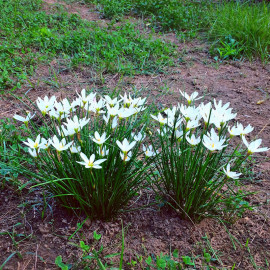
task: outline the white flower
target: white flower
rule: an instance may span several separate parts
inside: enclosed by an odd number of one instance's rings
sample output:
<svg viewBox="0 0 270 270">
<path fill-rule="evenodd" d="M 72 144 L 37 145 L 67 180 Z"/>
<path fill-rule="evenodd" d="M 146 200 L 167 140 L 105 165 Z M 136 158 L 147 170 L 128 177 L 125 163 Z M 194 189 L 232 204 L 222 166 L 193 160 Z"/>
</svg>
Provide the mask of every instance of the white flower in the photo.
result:
<svg viewBox="0 0 270 270">
<path fill-rule="evenodd" d="M 249 124 L 248 126 L 242 129 L 243 125 L 242 127 L 242 124 L 239 125 L 240 135 L 242 135 L 243 136 L 253 131 L 254 128 Z M 240 127 L 241 125 L 241 129 Z"/>
<path fill-rule="evenodd" d="M 194 134 L 192 134 L 190 138 L 187 133 L 186 138 L 186 140 L 193 146 L 194 146 L 200 143 L 200 137 L 196 138 Z"/>
<path fill-rule="evenodd" d="M 186 127 L 186 131 L 189 131 L 187 130 L 193 129 L 199 126 L 201 124 L 196 120 L 190 120 L 192 121 L 188 121 Z"/>
<path fill-rule="evenodd" d="M 120 95 L 122 100 L 123 100 L 124 105 L 125 107 L 129 107 L 130 105 L 133 101 L 133 100 L 130 95 L 130 92 L 128 97 L 126 93 L 125 92 L 124 96 Z"/>
<path fill-rule="evenodd" d="M 67 121 L 67 123 L 64 123 L 66 126 L 68 130 L 73 129 L 75 132 L 76 133 L 80 132 L 82 128 L 86 125 L 87 125 L 90 120 L 91 119 L 81 118 L 83 119 L 78 119 L 78 117 L 76 114 L 73 118 L 73 120 L 68 118 Z"/>
<path fill-rule="evenodd" d="M 101 98 L 98 102 L 96 101 L 90 102 L 92 103 L 88 103 L 85 105 L 86 109 L 90 112 L 91 110 L 93 113 L 100 114 L 105 113 L 106 112 L 101 109 L 105 106 L 105 101 L 102 99 Z"/>
<path fill-rule="evenodd" d="M 183 91 L 179 90 L 180 94 L 187 100 L 189 105 L 194 101 L 197 100 L 201 99 L 203 97 L 198 97 L 197 99 L 198 93 L 199 92 L 194 91 L 196 92 L 193 92 L 190 96 L 185 92 L 181 92 Z"/>
<path fill-rule="evenodd" d="M 238 122 L 236 126 L 231 126 L 233 127 L 228 126 L 228 131 L 231 137 L 235 136 L 239 136 L 240 135 L 240 131 L 238 127 Z"/>
<path fill-rule="evenodd" d="M 168 118 L 165 118 L 159 113 L 157 117 L 151 114 L 151 117 L 155 120 L 159 121 L 161 125 L 163 125 L 168 122 Z"/>
<path fill-rule="evenodd" d="M 56 101 L 56 97 L 54 96 L 52 96 L 49 100 L 48 96 L 45 96 L 43 101 L 39 96 L 36 102 L 38 107 L 42 113 L 44 115 L 53 108 Z"/>
<path fill-rule="evenodd" d="M 26 124 L 36 115 L 34 113 L 33 115 L 29 112 L 26 117 L 23 117 L 19 115 L 15 114 L 13 117 L 15 120 L 20 121 Z"/>
<path fill-rule="evenodd" d="M 113 107 L 121 101 L 118 101 L 117 97 L 113 99 L 109 96 L 107 94 L 106 96 L 105 94 L 104 99 L 110 107 Z"/>
<path fill-rule="evenodd" d="M 109 149 L 107 150 L 105 146 L 103 148 L 99 148 L 98 150 L 98 154 L 103 157 L 108 155 L 109 153 Z"/>
<path fill-rule="evenodd" d="M 131 133 L 131 135 L 135 141 L 140 142 L 138 141 L 143 141 L 144 140 L 146 136 L 144 134 L 143 136 L 141 132 L 139 132 L 136 136 L 135 133 Z"/>
<path fill-rule="evenodd" d="M 222 125 L 229 121 L 233 119 L 237 116 L 237 113 L 233 114 L 232 111 L 232 109 L 228 109 L 225 111 L 221 111 L 213 110 L 213 116 L 216 120 L 217 122 L 217 119 L 220 123 Z"/>
<path fill-rule="evenodd" d="M 171 135 L 171 131 L 168 127 L 164 127 L 160 130 L 161 129 L 157 129 L 158 134 L 161 134 L 159 135 L 163 137 L 166 136 L 170 136 Z"/>
<path fill-rule="evenodd" d="M 121 142 L 117 140 L 116 142 L 118 146 L 125 155 L 128 151 L 129 151 L 135 146 L 136 142 L 136 141 L 131 142 L 130 144 L 126 138 L 125 138 L 121 144 Z"/>
<path fill-rule="evenodd" d="M 249 133 L 253 131 L 254 128 L 249 124 L 248 126 L 244 128 L 242 124 L 237 122 L 236 127 L 233 126 L 231 129 L 228 127 L 228 132 L 229 130 L 230 135 L 235 136 L 239 135 L 244 136 Z"/>
<path fill-rule="evenodd" d="M 115 129 L 117 127 L 118 123 L 118 118 L 119 117 L 115 116 L 112 121 L 111 124 L 112 129 Z M 107 125 L 109 122 L 109 121 L 111 118 L 109 114 L 106 115 L 108 116 L 103 115 L 103 119 L 106 123 Z"/>
<path fill-rule="evenodd" d="M 92 154 L 88 160 L 87 156 L 83 153 L 80 153 L 81 159 L 82 157 L 83 162 L 76 161 L 78 162 L 76 163 L 78 163 L 85 166 L 85 168 L 89 168 L 99 169 L 103 168 L 98 164 L 100 164 L 107 160 L 106 159 L 102 159 L 94 161 L 95 159 L 95 154 Z"/>
<path fill-rule="evenodd" d="M 109 117 L 114 117 L 118 114 L 119 108 L 119 104 L 117 103 L 114 107 L 110 107 L 108 104 L 106 105 L 108 114 L 111 116 Z"/>
<path fill-rule="evenodd" d="M 58 133 L 61 137 L 70 136 L 74 135 L 76 133 L 74 129 L 75 128 L 69 127 L 66 129 L 62 124 L 61 128 L 61 132 L 58 126 L 57 129 Z"/>
<path fill-rule="evenodd" d="M 106 138 L 106 134 L 105 132 L 100 136 L 98 132 L 96 131 L 94 134 L 95 138 L 91 138 L 94 142 L 100 145 L 102 145 L 109 137 Z"/>
<path fill-rule="evenodd" d="M 229 107 L 230 103 L 229 102 L 223 105 L 222 104 L 222 100 L 219 100 L 218 104 L 215 98 L 214 101 L 215 109 L 218 111 L 226 111 Z"/>
<path fill-rule="evenodd" d="M 43 147 L 44 146 L 43 143 L 40 142 L 40 134 L 39 134 L 34 142 L 33 140 L 29 138 L 28 137 L 27 142 L 23 142 L 24 144 L 33 149 L 38 149 Z"/>
<path fill-rule="evenodd" d="M 212 105 L 210 102 L 206 104 L 201 103 L 203 104 L 200 104 L 199 109 L 201 116 L 202 116 L 205 123 L 208 123 L 208 120 L 210 124 L 211 123 L 211 119 L 209 119 L 212 106 Z"/>
<path fill-rule="evenodd" d="M 179 117 L 176 121 L 176 119 L 174 116 L 173 118 L 169 118 L 167 125 L 171 128 L 174 128 L 176 130 L 181 125 L 183 120 Z"/>
<path fill-rule="evenodd" d="M 76 98 L 76 99 L 72 101 L 71 105 L 74 110 L 77 106 L 80 106 L 82 102 L 80 98 Z"/>
<path fill-rule="evenodd" d="M 59 120 L 65 118 L 67 115 L 68 117 L 68 112 L 65 116 L 63 113 L 61 113 L 53 108 L 49 111 L 49 116 L 52 118 L 54 118 Z"/>
<path fill-rule="evenodd" d="M 63 108 L 64 113 L 67 114 L 75 110 L 74 109 L 74 108 L 72 104 L 70 104 L 69 100 L 66 98 L 61 101 Z"/>
<path fill-rule="evenodd" d="M 174 118 L 177 112 L 177 107 L 175 106 L 171 107 L 173 108 L 168 108 L 164 110 L 164 112 L 167 116 L 169 118 Z"/>
<path fill-rule="evenodd" d="M 156 155 L 157 153 L 156 154 L 153 150 L 153 146 L 151 145 L 150 145 L 147 147 L 146 148 L 143 144 L 143 150 L 146 157 L 152 157 Z"/>
<path fill-rule="evenodd" d="M 230 164 L 228 163 L 225 171 L 224 167 L 223 170 L 225 174 L 226 174 L 228 178 L 237 179 L 238 179 L 241 174 L 242 173 L 238 173 L 230 171 Z"/>
<path fill-rule="evenodd" d="M 123 161 L 125 162 L 129 161 L 132 156 L 132 154 L 133 153 L 129 152 L 125 154 L 124 153 L 120 153 L 120 155 Z"/>
<path fill-rule="evenodd" d="M 232 112 L 232 108 L 229 108 L 230 103 L 227 103 L 223 105 L 221 99 L 217 104 L 217 102 L 214 98 L 215 110 L 212 110 L 211 121 L 209 122 L 215 124 L 216 127 L 219 128 L 224 124 L 229 121 L 235 118 L 237 114 L 235 113 L 234 115 Z"/>
<path fill-rule="evenodd" d="M 110 119 L 110 115 L 108 113 L 107 116 L 103 115 L 103 119 L 106 123 L 107 124 L 108 124 Z"/>
<path fill-rule="evenodd" d="M 202 117 L 200 113 L 200 112 L 199 108 L 197 108 L 193 106 L 186 106 L 182 104 L 180 105 L 178 105 L 180 110 L 180 111 L 184 117 L 186 121 L 192 120 L 196 120 L 199 121 Z"/>
<path fill-rule="evenodd" d="M 135 108 L 129 107 L 131 108 L 122 108 L 118 110 L 118 115 L 119 119 L 128 118 L 132 115 L 137 113 L 137 110 Z"/>
<path fill-rule="evenodd" d="M 207 135 L 203 135 L 203 142 L 204 146 L 210 150 L 210 151 L 221 150 L 228 145 L 224 145 L 225 139 L 219 137 L 216 133 L 212 127 L 210 135 L 209 132 Z"/>
<path fill-rule="evenodd" d="M 267 151 L 270 149 L 266 147 L 260 148 L 259 147 L 261 144 L 262 140 L 260 139 L 258 139 L 250 143 L 248 143 L 245 137 L 246 136 L 242 136 L 242 139 L 244 143 L 248 149 L 248 154 L 252 154 L 256 152 L 262 152 Z"/>
<path fill-rule="evenodd" d="M 117 127 L 118 123 L 118 118 L 116 115 L 113 119 L 112 123 L 111 127 L 112 125 L 112 129 L 115 129 Z"/>
<path fill-rule="evenodd" d="M 56 137 L 58 136 L 54 135 L 53 139 L 50 141 L 52 146 L 59 152 L 62 151 L 66 150 L 74 143 L 72 142 L 66 143 L 66 141 L 64 137 L 61 141 Z"/>
<path fill-rule="evenodd" d="M 61 102 L 57 102 L 57 100 L 54 104 L 54 107 L 59 114 L 62 115 L 64 112 L 64 108 Z"/>
<path fill-rule="evenodd" d="M 70 148 L 70 152 L 73 154 L 74 153 L 80 153 L 81 151 L 81 147 L 73 144 Z"/>
<path fill-rule="evenodd" d="M 178 139 L 182 138 L 184 133 L 183 130 L 176 130 L 175 133 L 176 139 Z"/>
<path fill-rule="evenodd" d="M 51 143 L 51 141 L 49 140 L 44 139 L 46 138 L 41 138 L 41 143 L 39 148 L 42 149 L 43 149 L 47 150 L 49 147 Z"/>
<path fill-rule="evenodd" d="M 37 158 L 38 154 L 40 150 L 41 149 L 34 149 L 28 148 L 28 151 L 31 156 L 35 158 Z"/>
<path fill-rule="evenodd" d="M 143 100 L 140 96 L 139 98 L 136 98 L 132 100 L 130 106 L 136 108 L 140 107 L 144 105 L 146 101 L 146 98 L 143 98 Z M 141 108 L 140 111 L 142 110 Z M 142 108 L 144 108 L 143 106 Z"/>
<path fill-rule="evenodd" d="M 88 102 L 93 102 L 95 99 L 96 93 L 91 93 L 88 95 L 86 95 L 86 90 L 84 89 L 83 88 L 80 95 L 78 92 L 77 92 L 79 99 L 80 100 L 82 104 L 79 105 L 84 105 Z"/>
</svg>

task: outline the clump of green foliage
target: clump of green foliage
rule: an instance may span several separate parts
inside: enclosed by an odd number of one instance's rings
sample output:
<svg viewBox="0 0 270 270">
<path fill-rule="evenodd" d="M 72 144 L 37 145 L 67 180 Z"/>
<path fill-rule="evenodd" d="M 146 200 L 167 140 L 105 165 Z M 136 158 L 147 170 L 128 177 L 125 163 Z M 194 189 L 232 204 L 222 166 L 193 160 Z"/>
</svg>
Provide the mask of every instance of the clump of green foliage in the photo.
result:
<svg viewBox="0 0 270 270">
<path fill-rule="evenodd" d="M 76 14 L 68 14 L 61 6 L 55 9 L 55 11 L 49 14 L 42 10 L 42 2 L 38 0 L 34 1 L 27 0 L 21 1 L 4 1 L 0 0 L 0 15 L 1 19 L 0 24 L 1 33 L 0 58 L 0 70 L 2 73 L 0 80 L 0 88 L 4 89 L 15 86 L 20 87 L 21 82 L 27 79 L 33 72 L 37 63 L 48 61 L 57 56 L 58 59 L 65 59 L 70 68 L 82 64 L 91 66 L 98 71 L 107 72 L 118 72 L 124 74 L 149 73 L 161 71 L 164 66 L 172 65 L 174 60 L 170 57 L 174 52 L 173 46 L 159 39 L 155 39 L 150 36 L 146 36 L 140 33 L 132 23 L 127 23 L 115 27 L 111 26 L 102 28 L 91 22 L 83 20 Z"/>
<path fill-rule="evenodd" d="M 141 17 L 147 17 L 153 25 L 157 28 L 164 30 L 196 30 L 201 28 L 203 22 L 201 18 L 206 7 L 205 1 L 198 3 L 190 1 L 166 0 L 97 0 L 93 2 L 98 4 L 103 16 L 110 19 L 114 18 L 118 18 L 124 15 L 137 15 Z"/>
<path fill-rule="evenodd" d="M 230 36 L 238 45 L 236 49 L 237 50 L 241 49 L 241 53 L 250 58 L 254 55 L 260 57 L 262 61 L 268 60 L 270 56 L 270 33 L 269 29 L 270 21 L 270 5 L 266 3 L 255 3 L 247 2 L 243 3 L 235 2 L 230 2 L 226 3 L 222 3 L 216 6 L 212 6 L 212 8 L 208 10 L 208 14 L 209 26 L 208 37 L 213 43 L 213 47 L 217 47 L 224 48 L 223 44 Z"/>
</svg>

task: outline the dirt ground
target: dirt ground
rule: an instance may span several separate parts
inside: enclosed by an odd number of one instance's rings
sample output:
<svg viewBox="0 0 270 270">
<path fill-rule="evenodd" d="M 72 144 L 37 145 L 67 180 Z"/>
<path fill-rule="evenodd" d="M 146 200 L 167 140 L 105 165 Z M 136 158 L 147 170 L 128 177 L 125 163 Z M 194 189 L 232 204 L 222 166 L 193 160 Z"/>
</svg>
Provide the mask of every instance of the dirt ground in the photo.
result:
<svg viewBox="0 0 270 270">
<path fill-rule="evenodd" d="M 87 244 L 92 242 L 92 234 L 94 230 L 103 235 L 101 240 L 107 254 L 120 251 L 122 222 L 125 228 L 125 261 L 130 261 L 138 255 L 169 253 L 170 250 L 179 249 L 181 255 L 199 255 L 201 249 L 206 247 L 206 236 L 214 250 L 218 251 L 218 255 L 222 262 L 224 268 L 230 269 L 235 265 L 235 269 L 255 269 L 252 260 L 263 269 L 267 269 L 266 258 L 270 263 L 270 209 L 269 205 L 270 195 L 270 151 L 258 157 L 253 169 L 255 178 L 245 184 L 246 190 L 258 192 L 250 198 L 250 203 L 256 205 L 255 210 L 246 212 L 244 216 L 231 223 L 222 224 L 219 220 L 205 219 L 198 224 L 183 220 L 172 209 L 152 205 L 155 200 L 154 194 L 143 190 L 139 199 L 131 203 L 134 209 L 146 205 L 144 209 L 124 213 L 111 222 L 89 221 L 68 241 L 68 237 L 74 233 L 78 222 L 82 222 L 85 218 L 71 215 L 57 205 L 53 199 L 49 201 L 43 221 L 40 214 L 43 208 L 41 191 L 27 189 L 20 193 L 15 193 L 11 187 L 0 191 L 0 265 L 14 252 L 18 251 L 21 255 L 14 255 L 3 269 L 57 269 L 54 264 L 55 257 L 61 254 L 65 262 L 80 255 L 78 249 L 70 242 L 77 243 L 82 238 Z M 201 41 L 195 41 L 183 44 L 179 42 L 173 34 L 166 34 L 165 39 L 175 42 L 182 56 L 177 67 L 169 68 L 168 72 L 151 76 L 139 75 L 132 77 L 123 77 L 118 74 L 97 74 L 90 69 L 84 68 L 73 70 L 64 69 L 61 61 L 55 60 L 48 66 L 39 66 L 31 80 L 35 87 L 25 84 L 16 94 L 23 97 L 25 94 L 34 101 L 39 96 L 49 95 L 71 96 L 85 87 L 93 87 L 102 92 L 118 87 L 126 91 L 132 91 L 134 87 L 163 106 L 174 105 L 179 101 L 179 88 L 190 93 L 195 90 L 209 99 L 215 98 L 231 103 L 231 107 L 237 112 L 237 121 L 254 126 L 253 135 L 263 139 L 263 146 L 270 147 L 270 65 L 263 66 L 260 62 L 226 62 L 218 63 L 210 57 L 206 44 Z M 0 118 L 11 117 L 23 109 L 23 105 L 11 95 L 7 94 L 0 97 Z M 66 5 L 68 11 L 80 14 L 85 20 L 100 20 L 97 14 L 82 5 L 72 4 L 73 7 Z M 47 83 L 51 76 L 50 71 L 52 67 L 57 71 L 59 82 L 58 87 L 53 87 Z M 199 257 L 196 261 L 198 269 L 201 269 Z M 56 1 L 48 0 L 49 5 L 53 5 Z M 245 245 L 248 240 L 250 253 Z M 220 263 L 217 269 L 221 269 Z"/>
</svg>

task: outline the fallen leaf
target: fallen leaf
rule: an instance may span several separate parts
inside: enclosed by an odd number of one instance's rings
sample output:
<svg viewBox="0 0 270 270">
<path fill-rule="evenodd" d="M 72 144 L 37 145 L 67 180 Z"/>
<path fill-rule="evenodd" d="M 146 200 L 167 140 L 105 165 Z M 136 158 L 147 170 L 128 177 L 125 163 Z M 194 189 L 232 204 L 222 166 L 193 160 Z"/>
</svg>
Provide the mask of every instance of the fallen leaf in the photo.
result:
<svg viewBox="0 0 270 270">
<path fill-rule="evenodd" d="M 259 105 L 265 102 L 265 100 L 259 100 L 258 102 L 257 100 L 257 105 Z"/>
</svg>

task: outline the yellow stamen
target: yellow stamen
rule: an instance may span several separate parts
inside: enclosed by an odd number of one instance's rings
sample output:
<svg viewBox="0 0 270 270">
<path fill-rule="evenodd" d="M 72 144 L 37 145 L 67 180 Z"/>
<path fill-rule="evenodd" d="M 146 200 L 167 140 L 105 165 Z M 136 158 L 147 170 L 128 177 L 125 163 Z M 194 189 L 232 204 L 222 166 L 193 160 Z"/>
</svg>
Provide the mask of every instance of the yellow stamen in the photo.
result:
<svg viewBox="0 0 270 270">
<path fill-rule="evenodd" d="M 89 161 L 88 164 L 89 167 L 92 167 L 93 165 L 93 163 Z"/>
</svg>

